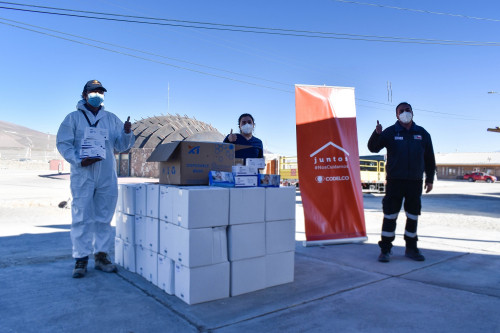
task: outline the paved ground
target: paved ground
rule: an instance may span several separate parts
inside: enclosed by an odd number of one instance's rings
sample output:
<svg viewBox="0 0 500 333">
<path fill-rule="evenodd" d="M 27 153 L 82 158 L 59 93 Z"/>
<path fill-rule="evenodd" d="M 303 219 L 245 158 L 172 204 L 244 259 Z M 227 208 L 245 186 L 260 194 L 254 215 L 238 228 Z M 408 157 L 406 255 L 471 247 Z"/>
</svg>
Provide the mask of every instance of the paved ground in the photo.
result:
<svg viewBox="0 0 500 333">
<path fill-rule="evenodd" d="M 169 296 L 135 274 L 122 270 L 117 274 L 105 274 L 91 269 L 84 279 L 70 278 L 73 265 L 69 236 L 70 210 L 56 207 L 60 202 L 69 199 L 69 177 L 52 175 L 47 171 L 0 170 L 0 332 L 293 332 L 500 332 L 500 201 L 500 184 L 470 183 L 455 181 L 438 181 L 432 193 L 423 196 L 423 214 L 419 223 L 419 244 L 427 258 L 426 262 L 414 262 L 404 258 L 403 223 L 399 223 L 392 262 L 385 264 L 376 262 L 381 219 L 381 195 L 364 194 L 364 202 L 368 241 L 364 243 L 304 248 L 301 241 L 305 239 L 300 195 L 297 196 L 297 230 L 295 282 L 223 300 L 189 306 L 174 296 Z M 119 181 L 132 182 L 143 180 L 126 178 Z"/>
</svg>

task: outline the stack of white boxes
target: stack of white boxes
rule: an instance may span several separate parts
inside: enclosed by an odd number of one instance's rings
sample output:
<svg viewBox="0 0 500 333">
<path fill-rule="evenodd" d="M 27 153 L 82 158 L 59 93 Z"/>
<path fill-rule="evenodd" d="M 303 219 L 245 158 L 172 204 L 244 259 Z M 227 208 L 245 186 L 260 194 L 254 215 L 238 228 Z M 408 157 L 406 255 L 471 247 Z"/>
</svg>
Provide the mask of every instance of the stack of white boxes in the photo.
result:
<svg viewBox="0 0 500 333">
<path fill-rule="evenodd" d="M 116 217 L 115 262 L 130 271 L 137 273 L 169 294 L 174 294 L 189 305 L 238 295 L 293 281 L 294 274 L 295 222 L 295 187 L 271 188 L 252 187 L 244 188 L 226 188 L 202 186 L 176 186 L 156 184 L 119 185 L 120 195 Z"/>
</svg>

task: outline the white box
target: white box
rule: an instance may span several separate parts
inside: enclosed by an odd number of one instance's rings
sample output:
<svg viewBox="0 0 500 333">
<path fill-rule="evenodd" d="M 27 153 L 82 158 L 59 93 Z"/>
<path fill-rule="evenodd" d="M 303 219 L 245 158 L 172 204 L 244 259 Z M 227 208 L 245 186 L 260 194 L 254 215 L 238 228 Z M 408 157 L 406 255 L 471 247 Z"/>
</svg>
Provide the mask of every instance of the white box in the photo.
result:
<svg viewBox="0 0 500 333">
<path fill-rule="evenodd" d="M 258 171 L 257 167 L 248 166 L 236 165 L 237 166 L 232 166 L 232 172 L 234 176 L 254 175 L 258 175 Z"/>
<path fill-rule="evenodd" d="M 157 286 L 158 284 L 158 279 L 157 281 L 158 273 L 157 269 L 158 265 L 158 253 L 155 252 L 148 249 L 144 249 L 145 255 L 145 265 L 144 276 L 148 281 Z"/>
<path fill-rule="evenodd" d="M 121 213 L 116 213 L 116 237 L 120 238 L 125 241 L 131 243 L 135 243 L 135 216 L 125 214 Z"/>
<path fill-rule="evenodd" d="M 136 246 L 132 243 L 123 242 L 123 254 L 124 258 L 123 263 L 123 267 L 127 270 L 136 273 Z"/>
<path fill-rule="evenodd" d="M 272 221 L 266 222 L 266 254 L 270 254 L 283 252 L 294 251 L 295 249 L 295 220 L 284 220 L 282 221 Z"/>
<path fill-rule="evenodd" d="M 136 268 L 136 273 L 140 275 L 145 278 L 146 276 L 147 266 L 146 268 L 147 263 L 147 259 L 146 257 L 148 250 L 143 247 L 139 245 L 136 245 L 135 248 Z"/>
<path fill-rule="evenodd" d="M 295 251 L 290 251 L 270 255 L 266 255 L 266 287 L 269 287 L 291 282 L 293 282 L 294 278 L 294 265 Z"/>
<path fill-rule="evenodd" d="M 146 231 L 145 236 L 145 243 L 143 246 L 150 250 L 155 252 L 158 253 L 159 251 L 159 219 L 150 217 L 146 217 L 145 220 Z"/>
<path fill-rule="evenodd" d="M 146 217 L 137 215 L 135 217 L 135 240 L 134 244 L 146 247 Z"/>
<path fill-rule="evenodd" d="M 235 187 L 254 187 L 258 186 L 258 176 L 236 176 L 234 177 L 235 181 Z"/>
<path fill-rule="evenodd" d="M 175 295 L 188 304 L 193 304 L 205 302 L 223 298 L 229 297 L 230 269 L 229 262 L 193 268 L 189 268 L 177 263 L 175 265 Z"/>
<path fill-rule="evenodd" d="M 248 188 L 230 188 L 229 207 L 229 224 L 239 224 L 261 222 L 265 222 L 265 188 L 250 187 Z"/>
<path fill-rule="evenodd" d="M 159 194 L 159 219 L 165 221 L 173 223 L 175 222 L 173 216 L 174 195 L 176 194 L 177 187 L 162 185 L 160 185 Z"/>
<path fill-rule="evenodd" d="M 159 220 L 159 254 L 166 256 L 170 259 L 175 260 L 175 252 L 176 244 L 177 238 L 176 240 L 177 233 L 175 229 L 180 228 L 180 227 L 171 223 L 165 221 Z"/>
<path fill-rule="evenodd" d="M 245 162 L 246 165 L 248 166 L 255 167 L 259 169 L 264 169 L 266 166 L 265 159 L 263 158 L 247 158 Z"/>
<path fill-rule="evenodd" d="M 136 197 L 135 214 L 136 215 L 146 216 L 146 209 L 147 211 L 146 204 L 146 200 L 147 188 L 145 183 L 141 183 L 143 184 L 137 184 L 135 188 L 136 193 Z"/>
<path fill-rule="evenodd" d="M 122 215 L 125 215 L 121 212 L 117 211 L 114 216 L 115 228 L 115 237 L 123 239 L 122 238 L 122 236 L 124 232 L 123 229 L 123 219 Z"/>
<path fill-rule="evenodd" d="M 123 206 L 123 212 L 129 215 L 135 215 L 135 184 L 122 184 Z"/>
<path fill-rule="evenodd" d="M 266 221 L 283 220 L 288 220 L 295 219 L 296 191 L 295 187 L 287 186 L 286 187 L 272 188 L 266 188 L 266 193 L 265 216 Z"/>
<path fill-rule="evenodd" d="M 114 261 L 115 263 L 121 266 L 124 266 L 123 261 L 124 257 L 123 250 L 123 240 L 119 238 L 115 238 L 115 242 Z"/>
<path fill-rule="evenodd" d="M 197 228 L 202 228 L 218 226 L 224 226 L 228 224 L 229 216 L 229 189 L 217 187 L 199 186 L 201 187 L 183 188 L 177 188 L 173 208 L 174 223 L 186 229 Z"/>
<path fill-rule="evenodd" d="M 146 200 L 146 216 L 156 218 L 158 218 L 159 210 L 159 184 L 147 184 L 146 187 L 147 187 Z"/>
<path fill-rule="evenodd" d="M 122 184 L 119 184 L 118 187 L 118 194 L 117 203 L 115 211 L 119 212 L 123 212 L 123 193 L 124 189 Z"/>
<path fill-rule="evenodd" d="M 231 262 L 231 288 L 230 290 L 231 296 L 235 296 L 246 293 L 266 288 L 266 256 L 261 257 L 241 260 Z"/>
<path fill-rule="evenodd" d="M 175 294 L 175 265 L 174 261 L 163 255 L 158 254 L 158 263 L 157 267 L 158 273 L 157 286 L 163 290 L 168 294 L 171 295 Z"/>
<path fill-rule="evenodd" d="M 230 261 L 234 261 L 239 260 L 256 257 L 264 256 L 266 252 L 266 243 L 265 236 L 266 230 L 264 222 L 236 225 L 229 225 L 227 234 L 228 240 L 228 256 Z"/>
<path fill-rule="evenodd" d="M 179 227 L 174 230 L 176 241 L 174 251 L 175 256 L 174 260 L 186 267 L 190 268 L 215 264 L 228 261 L 227 250 L 227 244 L 226 227 L 218 227 L 191 229 L 187 229 Z"/>
</svg>

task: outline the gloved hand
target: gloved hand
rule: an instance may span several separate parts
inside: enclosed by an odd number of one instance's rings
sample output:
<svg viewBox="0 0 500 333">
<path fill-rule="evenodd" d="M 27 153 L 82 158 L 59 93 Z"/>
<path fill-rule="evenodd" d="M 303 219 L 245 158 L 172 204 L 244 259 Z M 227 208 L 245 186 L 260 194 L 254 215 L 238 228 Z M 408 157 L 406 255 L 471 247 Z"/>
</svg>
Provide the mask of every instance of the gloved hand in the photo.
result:
<svg viewBox="0 0 500 333">
<path fill-rule="evenodd" d="M 131 128 L 131 122 L 128 120 L 130 120 L 130 116 L 129 115 L 125 123 L 124 124 L 124 132 L 128 134 L 129 132 L 130 134 Z"/>
<path fill-rule="evenodd" d="M 85 158 L 81 161 L 81 165 L 82 167 L 86 167 L 91 165 L 101 160 L 101 158 L 94 158 L 89 157 Z"/>
</svg>

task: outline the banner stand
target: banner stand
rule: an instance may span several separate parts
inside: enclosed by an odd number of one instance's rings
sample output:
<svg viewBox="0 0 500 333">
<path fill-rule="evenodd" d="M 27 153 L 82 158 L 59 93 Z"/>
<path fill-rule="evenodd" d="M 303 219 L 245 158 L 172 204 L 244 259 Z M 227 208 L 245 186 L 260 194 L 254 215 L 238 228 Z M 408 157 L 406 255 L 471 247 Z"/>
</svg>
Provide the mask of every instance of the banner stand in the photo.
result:
<svg viewBox="0 0 500 333">
<path fill-rule="evenodd" d="M 351 243 L 362 243 L 368 240 L 368 237 L 358 237 L 356 238 L 332 239 L 330 240 L 308 241 L 303 241 L 303 246 L 306 247 L 316 246 L 333 245 Z"/>
</svg>

